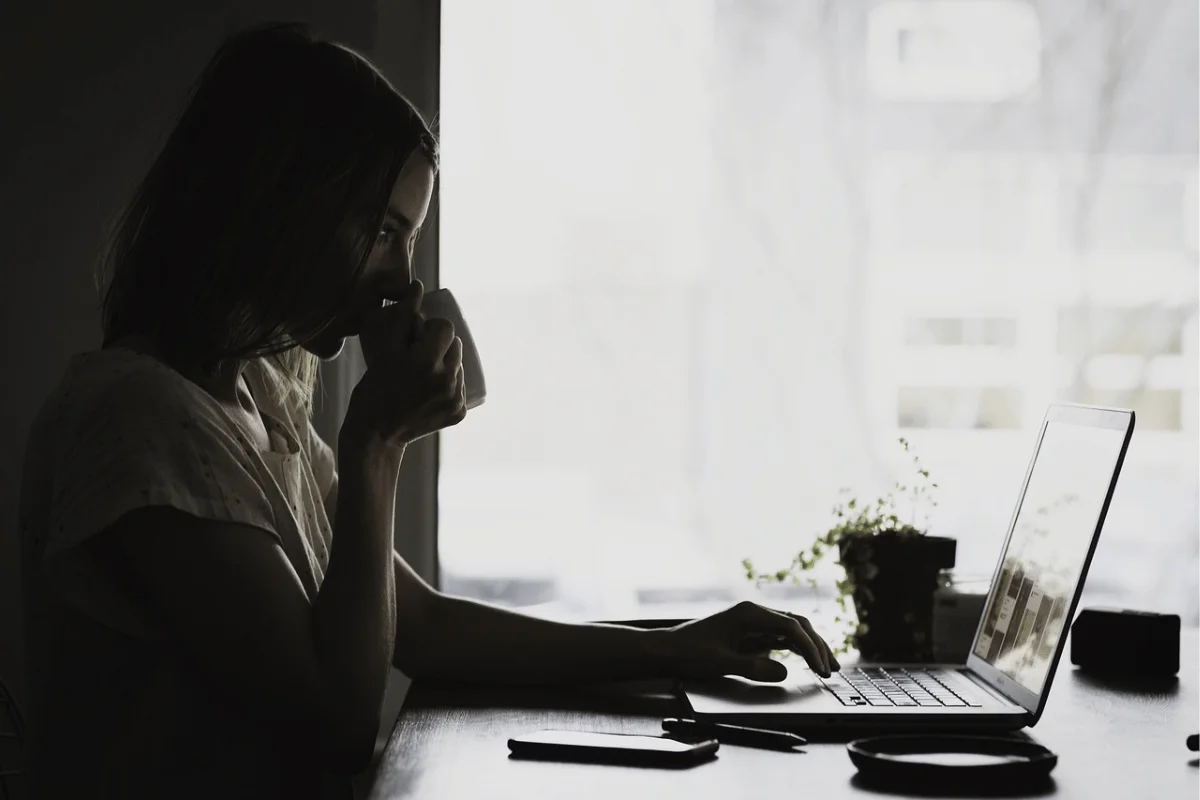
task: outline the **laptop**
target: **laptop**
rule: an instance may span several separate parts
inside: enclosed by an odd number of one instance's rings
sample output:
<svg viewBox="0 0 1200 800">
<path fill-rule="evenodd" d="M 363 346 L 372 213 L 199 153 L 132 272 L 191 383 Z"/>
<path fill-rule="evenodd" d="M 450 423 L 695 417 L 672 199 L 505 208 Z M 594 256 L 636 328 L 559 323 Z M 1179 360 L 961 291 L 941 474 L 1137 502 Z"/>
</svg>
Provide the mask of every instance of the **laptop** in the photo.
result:
<svg viewBox="0 0 1200 800">
<path fill-rule="evenodd" d="M 1134 411 L 1058 404 L 1051 406 L 1044 417 L 966 664 L 947 665 L 855 664 L 822 680 L 798 658 L 789 660 L 789 676 L 784 682 L 767 684 L 732 676 L 715 681 L 684 682 L 682 688 L 695 719 L 756 727 L 804 731 L 828 729 L 1013 731 L 1036 724 L 1042 713 L 1074 614 L 1134 427 Z"/>
</svg>

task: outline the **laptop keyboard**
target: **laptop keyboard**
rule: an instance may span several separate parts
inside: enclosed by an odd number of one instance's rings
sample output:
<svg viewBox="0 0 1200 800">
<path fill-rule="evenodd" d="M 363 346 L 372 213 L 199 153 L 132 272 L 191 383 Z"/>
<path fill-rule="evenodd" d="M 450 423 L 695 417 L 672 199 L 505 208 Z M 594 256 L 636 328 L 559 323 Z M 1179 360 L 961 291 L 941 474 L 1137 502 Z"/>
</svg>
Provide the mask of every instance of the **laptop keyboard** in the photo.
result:
<svg viewBox="0 0 1200 800">
<path fill-rule="evenodd" d="M 917 668 L 912 669 L 875 667 L 859 668 L 849 667 L 822 681 L 845 706 L 983 707 L 976 697 L 961 690 L 952 690 L 940 679 L 938 671 L 928 671 Z"/>
</svg>

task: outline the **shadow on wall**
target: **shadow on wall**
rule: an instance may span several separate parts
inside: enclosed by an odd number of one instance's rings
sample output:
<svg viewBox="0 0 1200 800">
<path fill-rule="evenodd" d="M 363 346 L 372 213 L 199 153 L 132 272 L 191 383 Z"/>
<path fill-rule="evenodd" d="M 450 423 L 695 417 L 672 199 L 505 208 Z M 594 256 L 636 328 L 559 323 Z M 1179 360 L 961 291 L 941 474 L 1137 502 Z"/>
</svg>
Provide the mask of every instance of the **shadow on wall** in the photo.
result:
<svg viewBox="0 0 1200 800">
<path fill-rule="evenodd" d="M 0 5 L 0 166 L 5 212 L 0 217 L 0 241 L 4 241 L 4 289 L 0 291 L 0 316 L 5 326 L 4 368 L 5 388 L 0 406 L 0 658 L 0 675 L 20 701 L 25 692 L 20 615 L 19 560 L 15 526 L 23 447 L 29 424 L 71 354 L 97 346 L 99 329 L 91 270 L 105 226 L 149 165 L 196 75 L 224 35 L 249 24 L 270 19 L 296 19 L 311 23 L 322 33 L 369 52 L 374 46 L 378 27 L 376 0 L 182 0 L 172 3 L 126 0 L 102 4 L 65 3 L 60 0 L 11 0 Z"/>
</svg>

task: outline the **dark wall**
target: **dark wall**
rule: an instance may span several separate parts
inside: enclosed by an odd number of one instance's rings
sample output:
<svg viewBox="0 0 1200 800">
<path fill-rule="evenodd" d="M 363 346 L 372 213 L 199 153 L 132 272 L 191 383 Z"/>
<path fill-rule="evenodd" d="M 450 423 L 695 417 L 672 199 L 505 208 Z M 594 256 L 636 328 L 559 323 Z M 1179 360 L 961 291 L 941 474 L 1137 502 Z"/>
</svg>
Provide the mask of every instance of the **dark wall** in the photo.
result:
<svg viewBox="0 0 1200 800">
<path fill-rule="evenodd" d="M 1 317 L 4 327 L 4 389 L 0 409 L 0 676 L 19 699 L 25 690 L 20 623 L 20 597 L 16 516 L 24 441 L 31 420 L 72 353 L 98 346 L 99 328 L 91 272 L 104 229 L 150 163 L 190 85 L 222 37 L 246 24 L 272 19 L 308 20 L 321 32 L 374 56 L 378 47 L 380 66 L 419 106 L 436 99 L 436 72 L 430 89 L 428 71 L 416 68 L 437 45 L 420 40 L 438 4 L 415 0 L 253 0 L 237 3 L 226 0 L 125 0 L 77 5 L 53 0 L 10 0 L 0 4 L 0 219 Z"/>
</svg>

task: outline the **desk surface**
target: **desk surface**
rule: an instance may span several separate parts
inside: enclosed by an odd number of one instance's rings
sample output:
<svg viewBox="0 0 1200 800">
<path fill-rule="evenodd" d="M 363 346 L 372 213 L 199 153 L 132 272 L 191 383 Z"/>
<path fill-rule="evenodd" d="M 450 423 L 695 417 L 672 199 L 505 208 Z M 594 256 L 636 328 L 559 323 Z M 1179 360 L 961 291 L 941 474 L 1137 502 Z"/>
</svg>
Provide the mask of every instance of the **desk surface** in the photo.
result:
<svg viewBox="0 0 1200 800">
<path fill-rule="evenodd" d="M 810 797 L 819 798 L 906 796 L 880 794 L 861 784 L 842 744 L 810 744 L 797 753 L 780 753 L 723 745 L 716 760 L 685 770 L 657 770 L 611 766 L 514 761 L 508 758 L 507 739 L 514 735 L 547 728 L 661 734 L 661 718 L 681 715 L 681 704 L 663 684 L 619 685 L 578 689 L 465 688 L 417 683 L 413 685 L 379 764 L 371 800 L 398 798 L 571 798 L 669 799 Z M 1169 800 L 1197 797 L 1200 772 L 1195 755 L 1185 748 L 1186 735 L 1200 731 L 1200 695 L 1197 690 L 1197 630 L 1184 630 L 1179 681 L 1150 689 L 1132 690 L 1100 682 L 1061 663 L 1044 716 L 1029 735 L 1060 755 L 1052 789 L 1037 795 L 1077 799 L 1153 797 Z"/>
</svg>

